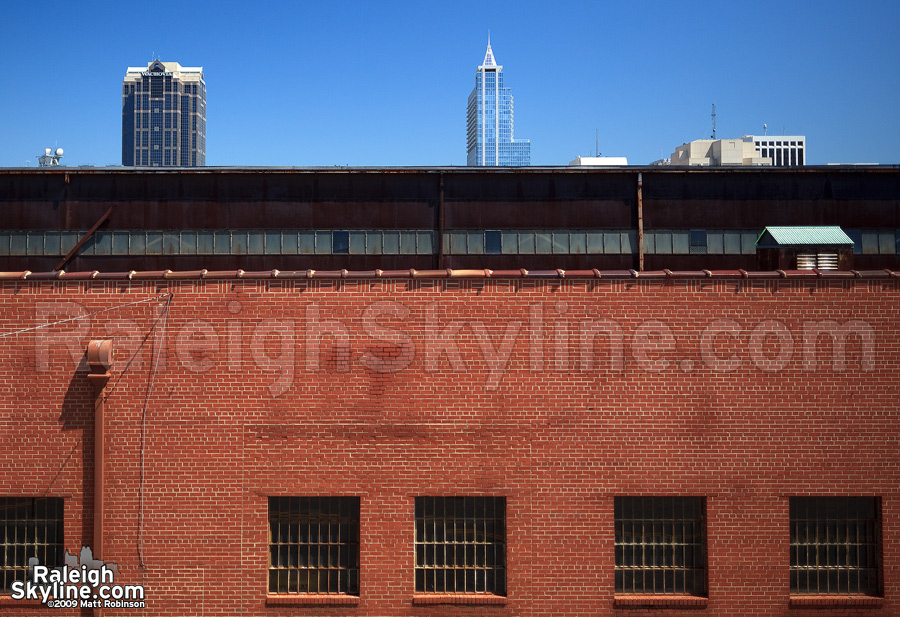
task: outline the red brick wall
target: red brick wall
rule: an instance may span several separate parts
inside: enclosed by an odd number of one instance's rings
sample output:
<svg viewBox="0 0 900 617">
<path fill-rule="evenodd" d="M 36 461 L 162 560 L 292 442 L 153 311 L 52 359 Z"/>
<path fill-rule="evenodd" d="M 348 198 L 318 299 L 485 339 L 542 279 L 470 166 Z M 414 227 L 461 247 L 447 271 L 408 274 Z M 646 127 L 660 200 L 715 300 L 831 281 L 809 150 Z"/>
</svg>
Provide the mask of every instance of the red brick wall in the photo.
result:
<svg viewBox="0 0 900 617">
<path fill-rule="evenodd" d="M 709 600 L 700 613 L 711 615 L 900 615 L 900 451 L 898 282 L 886 277 L 867 279 L 775 278 L 597 279 L 346 279 L 131 281 L 4 281 L 0 293 L 0 334 L 79 316 L 84 318 L 0 339 L 0 495 L 64 496 L 66 547 L 72 552 L 92 543 L 92 395 L 84 364 L 74 360 L 92 338 L 113 338 L 117 351 L 107 402 L 107 499 L 105 560 L 119 563 L 123 582 L 145 584 L 149 615 L 482 615 L 513 616 L 684 614 L 683 608 L 614 607 L 613 496 L 705 495 L 708 521 Z M 797 495 L 868 495 L 882 498 L 884 599 L 877 608 L 790 609 L 788 498 Z M 267 606 L 267 497 L 271 495 L 357 495 L 361 497 L 361 590 L 358 606 Z M 496 495 L 507 497 L 508 600 L 500 606 L 414 605 L 413 503 L 418 495 Z M 850 330 L 843 357 L 829 335 L 814 336 L 837 326 Z M 0 614 L 19 614 L 19 604 L 0 600 Z"/>
</svg>

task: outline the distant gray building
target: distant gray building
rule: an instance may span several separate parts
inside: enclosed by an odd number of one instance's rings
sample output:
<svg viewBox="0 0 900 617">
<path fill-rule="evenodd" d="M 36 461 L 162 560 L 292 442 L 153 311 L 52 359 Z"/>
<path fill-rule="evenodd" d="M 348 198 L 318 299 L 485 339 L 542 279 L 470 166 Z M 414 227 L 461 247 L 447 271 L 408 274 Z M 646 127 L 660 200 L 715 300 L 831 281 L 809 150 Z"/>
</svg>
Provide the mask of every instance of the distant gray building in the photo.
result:
<svg viewBox="0 0 900 617">
<path fill-rule="evenodd" d="M 127 166 L 171 166 L 190 167 L 205 166 L 206 102 L 206 91 L 202 67 L 183 67 L 178 63 L 155 60 L 144 67 L 128 67 L 123 84 L 122 139 L 122 165 Z"/>
</svg>

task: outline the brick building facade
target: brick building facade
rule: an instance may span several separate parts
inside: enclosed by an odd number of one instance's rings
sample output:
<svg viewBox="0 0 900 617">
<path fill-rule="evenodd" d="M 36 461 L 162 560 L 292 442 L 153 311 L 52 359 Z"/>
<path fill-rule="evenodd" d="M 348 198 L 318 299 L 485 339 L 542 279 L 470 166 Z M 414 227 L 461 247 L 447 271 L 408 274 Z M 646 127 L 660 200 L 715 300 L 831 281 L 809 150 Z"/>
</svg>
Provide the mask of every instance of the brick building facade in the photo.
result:
<svg viewBox="0 0 900 617">
<path fill-rule="evenodd" d="M 147 615 L 388 615 L 431 616 L 682 615 L 900 615 L 900 411 L 898 407 L 898 277 L 889 271 L 822 273 L 559 272 L 542 274 L 441 271 L 277 275 L 272 273 L 3 274 L 0 290 L 0 354 L 7 369 L 0 380 L 0 498 L 56 499 L 62 512 L 59 542 L 69 554 L 91 545 L 100 559 L 118 564 L 122 582 L 145 585 Z M 104 400 L 102 538 L 95 538 L 95 393 L 83 355 L 90 340 L 111 339 L 116 351 Z M 40 603 L 14 600 L 0 596 L 0 614 L 41 614 Z M 103 615 L 136 614 L 135 610 L 105 609 Z"/>
</svg>

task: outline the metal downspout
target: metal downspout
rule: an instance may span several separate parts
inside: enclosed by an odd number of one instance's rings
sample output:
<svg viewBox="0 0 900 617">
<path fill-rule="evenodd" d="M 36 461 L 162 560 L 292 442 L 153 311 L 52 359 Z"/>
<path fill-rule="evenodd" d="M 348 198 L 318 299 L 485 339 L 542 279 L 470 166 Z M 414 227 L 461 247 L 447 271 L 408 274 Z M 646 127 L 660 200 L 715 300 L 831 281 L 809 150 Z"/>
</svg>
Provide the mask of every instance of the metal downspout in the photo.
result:
<svg viewBox="0 0 900 617">
<path fill-rule="evenodd" d="M 642 191 L 642 173 L 638 173 L 637 184 L 637 204 L 638 230 L 638 239 L 639 271 L 644 271 L 644 244 L 643 239 L 644 235 L 643 214 Z"/>
<path fill-rule="evenodd" d="M 103 559 L 107 557 L 104 546 L 104 531 L 103 527 L 105 508 L 105 465 L 104 461 L 105 441 L 105 403 L 107 395 L 105 388 L 110 378 L 109 370 L 113 361 L 113 349 L 111 340 L 91 340 L 86 351 L 87 362 L 91 372 L 87 376 L 94 389 L 94 501 L 92 550 L 94 559 Z M 94 608 L 94 615 L 102 615 L 102 610 Z"/>
</svg>

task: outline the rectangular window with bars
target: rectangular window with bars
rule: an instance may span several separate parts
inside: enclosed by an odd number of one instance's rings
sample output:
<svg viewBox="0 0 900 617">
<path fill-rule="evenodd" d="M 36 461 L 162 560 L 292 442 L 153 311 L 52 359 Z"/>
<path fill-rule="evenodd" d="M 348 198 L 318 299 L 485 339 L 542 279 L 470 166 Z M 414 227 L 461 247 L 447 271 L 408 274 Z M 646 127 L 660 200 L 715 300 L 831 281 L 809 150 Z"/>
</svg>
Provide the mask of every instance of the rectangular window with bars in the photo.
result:
<svg viewBox="0 0 900 617">
<path fill-rule="evenodd" d="M 359 595 L 359 543 L 360 497 L 269 497 L 269 593 L 294 593 Z"/>
<path fill-rule="evenodd" d="M 873 596 L 880 596 L 880 580 L 881 536 L 878 498 L 872 497 L 791 497 L 789 502 L 790 518 L 790 587 L 793 594 L 853 594 Z"/>
<path fill-rule="evenodd" d="M 615 532 L 615 592 L 622 594 L 681 594 L 705 596 L 707 592 L 706 531 L 705 501 L 703 497 L 615 497 L 614 502 Z"/>
<path fill-rule="evenodd" d="M 0 593 L 10 591 L 14 581 L 25 581 L 29 558 L 36 557 L 39 565 L 55 567 L 63 564 L 63 498 L 0 497 Z"/>
<path fill-rule="evenodd" d="M 416 558 L 415 577 L 416 593 L 480 593 L 506 596 L 506 497 L 417 497 L 415 501 Z"/>
</svg>

